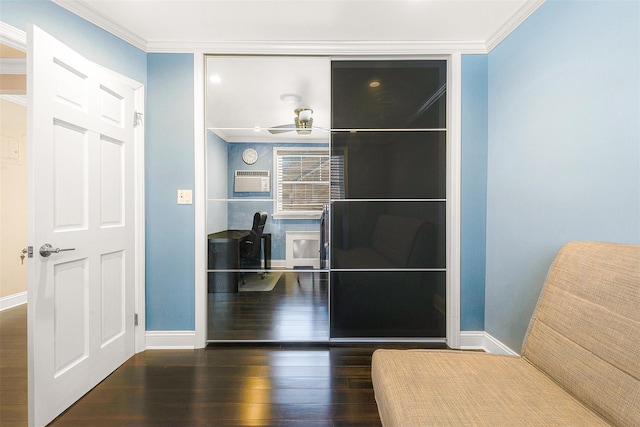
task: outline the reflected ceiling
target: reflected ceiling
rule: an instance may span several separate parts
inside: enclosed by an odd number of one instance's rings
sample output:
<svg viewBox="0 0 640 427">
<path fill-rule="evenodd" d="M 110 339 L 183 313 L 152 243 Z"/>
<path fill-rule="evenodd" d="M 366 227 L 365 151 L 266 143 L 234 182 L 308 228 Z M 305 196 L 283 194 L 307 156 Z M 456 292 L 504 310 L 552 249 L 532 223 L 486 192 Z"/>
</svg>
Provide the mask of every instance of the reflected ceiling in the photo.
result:
<svg viewBox="0 0 640 427">
<path fill-rule="evenodd" d="M 330 128 L 330 99 L 331 95 L 330 76 L 330 60 L 326 57 L 233 56 L 221 57 L 206 58 L 207 77 L 206 118 L 206 126 L 228 142 L 328 142 L 330 134 L 325 131 Z M 313 110 L 313 131 L 307 135 L 300 135 L 293 128 L 290 132 L 271 134 L 267 129 L 284 125 L 294 125 L 295 110 L 299 108 L 308 108 Z"/>
</svg>

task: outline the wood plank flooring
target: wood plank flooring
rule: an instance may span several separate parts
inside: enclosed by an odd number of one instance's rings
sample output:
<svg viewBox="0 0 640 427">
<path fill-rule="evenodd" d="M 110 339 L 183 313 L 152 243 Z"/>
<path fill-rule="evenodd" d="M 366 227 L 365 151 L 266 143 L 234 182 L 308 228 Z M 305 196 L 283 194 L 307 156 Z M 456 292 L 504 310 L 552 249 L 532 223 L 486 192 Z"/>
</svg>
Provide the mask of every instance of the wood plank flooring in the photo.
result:
<svg viewBox="0 0 640 427">
<path fill-rule="evenodd" d="M 380 426 L 370 378 L 371 348 L 278 347 L 215 347 L 192 351 L 147 351 L 135 356 L 54 422 L 53 426 L 80 425 L 227 426 Z"/>
<path fill-rule="evenodd" d="M 301 426 L 309 427 L 330 426 L 380 426 L 370 375 L 371 354 L 378 347 L 403 348 L 407 346 L 247 345 L 214 345 L 198 350 L 167 350 L 145 351 L 134 356 L 53 422 L 53 426 Z M 26 305 L 0 312 L 0 426 L 27 426 Z"/>
<path fill-rule="evenodd" d="M 26 304 L 8 310 L 0 311 L 0 426 L 18 426 L 27 425 L 28 402 L 27 391 L 28 384 L 27 369 L 27 308 Z"/>
</svg>

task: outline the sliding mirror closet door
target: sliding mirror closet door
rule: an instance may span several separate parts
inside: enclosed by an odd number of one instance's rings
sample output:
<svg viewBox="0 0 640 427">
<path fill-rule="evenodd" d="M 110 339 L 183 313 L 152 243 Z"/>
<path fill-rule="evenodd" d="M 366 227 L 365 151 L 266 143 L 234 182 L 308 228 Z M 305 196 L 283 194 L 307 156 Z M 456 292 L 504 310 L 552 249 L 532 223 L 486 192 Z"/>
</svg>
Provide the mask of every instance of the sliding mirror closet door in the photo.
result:
<svg viewBox="0 0 640 427">
<path fill-rule="evenodd" d="M 208 56 L 206 60 L 207 91 L 206 98 L 207 171 L 208 311 L 208 341 L 214 342 L 253 341 L 288 341 L 325 342 L 329 340 L 327 241 L 328 208 L 330 201 L 330 60 L 322 57 L 247 56 Z"/>
<path fill-rule="evenodd" d="M 332 134 L 331 149 L 333 170 L 331 196 L 331 291 L 331 337 L 338 339 L 391 339 L 444 338 L 446 333 L 446 217 L 447 205 L 446 184 L 447 168 L 446 149 L 446 61 L 332 61 Z"/>
</svg>

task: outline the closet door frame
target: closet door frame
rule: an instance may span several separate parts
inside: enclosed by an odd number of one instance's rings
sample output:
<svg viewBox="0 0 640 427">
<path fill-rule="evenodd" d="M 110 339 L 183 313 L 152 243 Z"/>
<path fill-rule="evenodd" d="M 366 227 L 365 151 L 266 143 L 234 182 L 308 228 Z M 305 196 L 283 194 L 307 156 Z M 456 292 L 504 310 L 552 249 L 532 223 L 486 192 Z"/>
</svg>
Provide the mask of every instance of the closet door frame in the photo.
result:
<svg viewBox="0 0 640 427">
<path fill-rule="evenodd" d="M 461 267 L 460 262 L 461 240 L 461 71 L 462 55 L 460 51 L 448 53 L 420 54 L 401 54 L 368 52 L 364 51 L 341 55 L 338 48 L 327 46 L 325 52 L 315 51 L 315 55 L 327 55 L 333 60 L 447 60 L 447 121 L 446 146 L 447 166 L 446 203 L 447 237 L 446 260 L 446 342 L 449 347 L 457 349 L 461 347 L 460 317 L 460 287 Z M 205 98 L 205 52 L 196 52 L 194 56 L 194 154 L 195 174 L 194 197 L 195 219 L 195 315 L 194 348 L 204 348 L 207 343 L 207 293 L 206 266 L 207 252 L 206 229 L 206 160 Z M 298 53 L 284 48 L 257 48 L 248 46 L 244 48 L 229 46 L 228 51 L 206 52 L 206 54 L 241 54 L 304 55 L 310 53 L 301 48 Z"/>
</svg>

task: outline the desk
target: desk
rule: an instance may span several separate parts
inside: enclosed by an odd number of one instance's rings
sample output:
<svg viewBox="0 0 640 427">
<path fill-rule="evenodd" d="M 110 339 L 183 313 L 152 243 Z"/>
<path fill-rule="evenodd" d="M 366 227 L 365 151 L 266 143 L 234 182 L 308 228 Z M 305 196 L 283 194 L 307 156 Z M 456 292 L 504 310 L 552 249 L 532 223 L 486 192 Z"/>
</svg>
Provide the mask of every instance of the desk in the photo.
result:
<svg viewBox="0 0 640 427">
<path fill-rule="evenodd" d="M 239 270 L 240 265 L 239 242 L 245 237 L 249 235 L 250 230 L 226 230 L 208 235 L 208 270 Z M 238 292 L 239 271 L 218 271 L 214 272 L 208 271 L 208 292 Z M 263 233 L 261 243 L 264 262 L 264 269 L 267 270 L 271 268 L 271 235 L 268 233 Z"/>
</svg>

